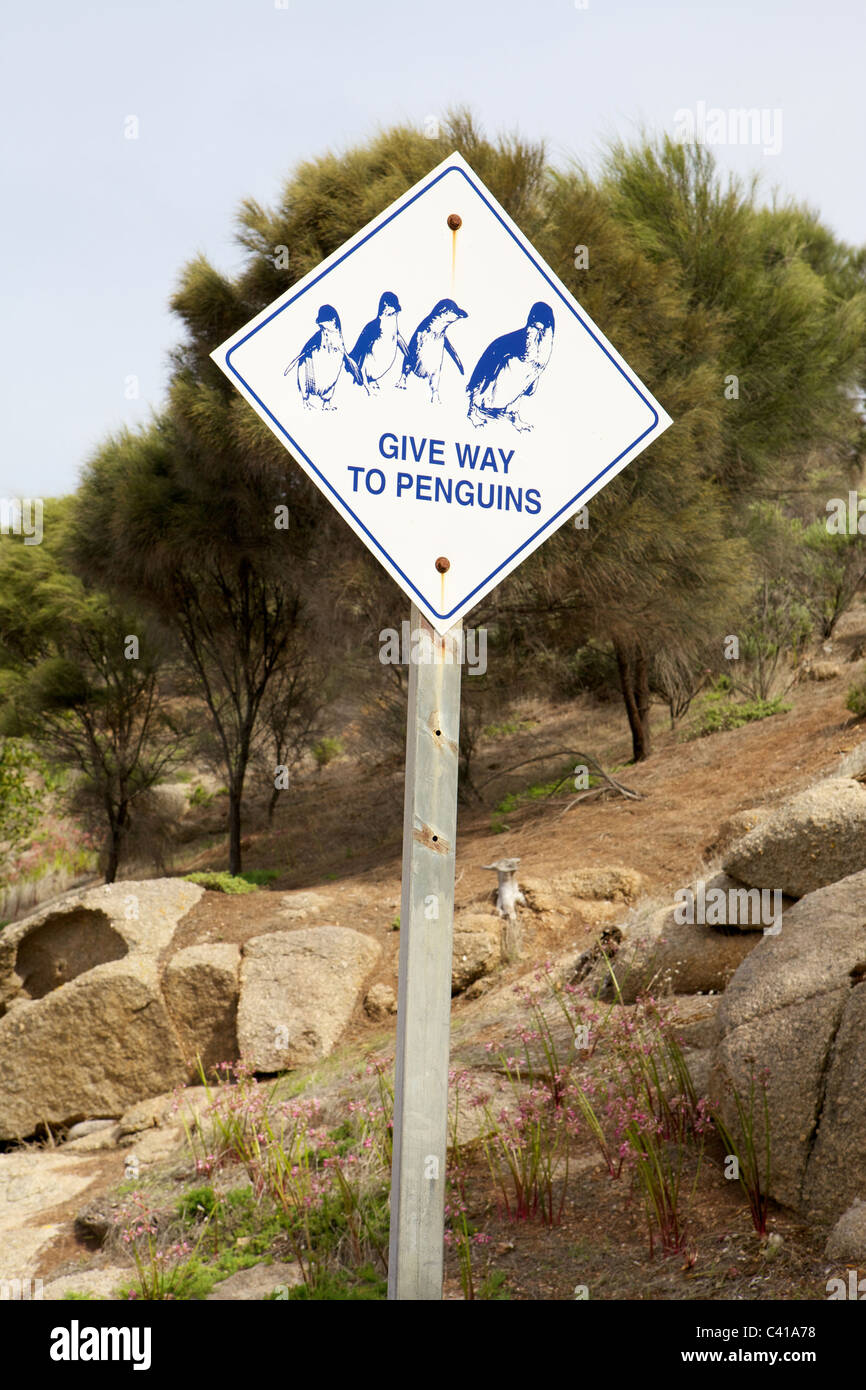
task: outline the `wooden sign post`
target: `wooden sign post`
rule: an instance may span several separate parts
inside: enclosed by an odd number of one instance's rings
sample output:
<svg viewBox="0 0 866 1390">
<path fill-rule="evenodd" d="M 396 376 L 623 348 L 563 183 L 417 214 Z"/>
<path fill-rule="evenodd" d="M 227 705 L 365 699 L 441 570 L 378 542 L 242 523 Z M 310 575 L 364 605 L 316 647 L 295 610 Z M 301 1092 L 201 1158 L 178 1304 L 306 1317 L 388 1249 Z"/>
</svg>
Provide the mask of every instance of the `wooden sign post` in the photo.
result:
<svg viewBox="0 0 866 1390">
<path fill-rule="evenodd" d="M 421 635 L 421 661 L 410 666 L 404 820 L 389 1272 L 389 1300 L 438 1300 L 442 1297 L 453 925 L 462 631 L 459 623 L 440 639 L 413 603 L 411 611 L 411 633 Z"/>
</svg>

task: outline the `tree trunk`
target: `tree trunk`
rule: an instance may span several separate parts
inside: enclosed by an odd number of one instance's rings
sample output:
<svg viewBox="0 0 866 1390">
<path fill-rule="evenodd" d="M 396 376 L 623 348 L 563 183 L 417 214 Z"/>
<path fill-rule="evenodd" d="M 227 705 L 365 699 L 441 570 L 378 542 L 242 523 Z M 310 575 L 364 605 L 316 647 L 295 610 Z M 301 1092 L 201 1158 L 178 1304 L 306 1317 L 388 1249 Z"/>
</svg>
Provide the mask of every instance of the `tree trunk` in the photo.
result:
<svg viewBox="0 0 866 1390">
<path fill-rule="evenodd" d="M 635 655 L 635 693 L 641 732 L 641 756 L 635 755 L 635 762 L 650 757 L 651 743 L 649 715 L 651 699 L 649 680 L 649 667 L 643 647 L 638 642 Z"/>
<path fill-rule="evenodd" d="M 112 884 L 115 882 L 119 864 L 119 837 L 116 830 L 112 829 L 110 833 L 109 848 L 105 877 L 105 884 Z"/>
<path fill-rule="evenodd" d="M 617 639 L 614 644 L 623 697 L 632 737 L 633 761 L 637 763 L 649 757 L 650 749 L 648 712 L 650 699 L 647 662 L 641 647 L 629 648 Z"/>
<path fill-rule="evenodd" d="M 105 877 L 105 884 L 115 883 L 119 867 L 122 842 L 128 827 L 128 809 L 126 804 L 122 804 L 116 814 L 109 817 L 109 846 Z"/>
<path fill-rule="evenodd" d="M 242 866 L 241 859 L 241 810 L 242 788 L 231 785 L 229 791 L 229 873 L 234 876 L 240 874 Z"/>
</svg>

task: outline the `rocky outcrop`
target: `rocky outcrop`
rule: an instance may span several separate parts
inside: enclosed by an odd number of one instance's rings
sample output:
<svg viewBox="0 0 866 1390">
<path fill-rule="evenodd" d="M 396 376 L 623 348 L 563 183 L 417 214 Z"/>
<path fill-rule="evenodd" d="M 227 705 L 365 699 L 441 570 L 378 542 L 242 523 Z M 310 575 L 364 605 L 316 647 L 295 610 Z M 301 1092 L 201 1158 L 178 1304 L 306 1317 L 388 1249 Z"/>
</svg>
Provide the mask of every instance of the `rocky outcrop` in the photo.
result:
<svg viewBox="0 0 866 1390">
<path fill-rule="evenodd" d="M 621 988 L 623 1001 L 631 1004 L 642 992 L 692 994 L 722 992 L 746 955 L 755 947 L 757 938 L 739 931 L 727 933 L 701 923 L 677 923 L 673 910 L 662 910 L 651 918 L 644 928 L 629 934 L 614 963 L 614 970 Z M 612 998 L 612 980 L 604 993 Z"/>
<path fill-rule="evenodd" d="M 364 1000 L 364 1009 L 369 1018 L 378 1022 L 385 1021 L 397 1012 L 397 996 L 392 986 L 383 983 L 379 983 L 371 987 Z"/>
<path fill-rule="evenodd" d="M 0 1140 L 31 1136 L 40 1125 L 60 1126 L 87 1119 L 117 1117 L 134 1100 L 166 1090 L 186 1079 L 188 1069 L 160 989 L 158 959 L 170 942 L 179 921 L 201 897 L 201 888 L 179 880 L 122 883 L 73 894 L 5 930 L 0 945 L 0 1049 L 5 1070 L 0 1097 Z"/>
<path fill-rule="evenodd" d="M 843 1213 L 830 1232 L 825 1245 L 825 1253 L 828 1259 L 848 1262 L 861 1265 L 866 1264 L 866 1201 L 857 1200 Z"/>
<path fill-rule="evenodd" d="M 754 1122 L 759 1153 L 765 1135 L 760 1085 L 764 1068 L 771 1141 L 770 1193 L 775 1199 L 812 1217 L 835 1219 L 866 1190 L 866 1077 L 862 1063 L 866 1048 L 866 872 L 861 872 L 805 896 L 784 915 L 780 935 L 766 935 L 737 970 L 723 997 L 718 1014 L 719 1038 L 713 1057 L 713 1089 L 730 1126 L 736 1125 L 733 1087 L 747 1100 L 753 1072 L 759 1077 Z"/>
<path fill-rule="evenodd" d="M 265 935 L 250 939 L 243 948 L 237 1021 L 239 1053 L 260 1072 L 275 1073 L 320 1060 L 330 1053 L 353 1012 L 362 986 L 380 954 L 380 947 L 371 937 L 338 926 L 321 926 Z"/>
<path fill-rule="evenodd" d="M 166 967 L 162 983 L 163 996 L 175 1026 L 183 1054 L 189 1069 L 189 1079 L 198 1079 L 198 1058 L 207 1077 L 219 1061 L 232 1062 L 238 1057 L 237 1022 L 240 952 L 236 944 L 216 943 L 189 947 L 175 954 Z"/>
<path fill-rule="evenodd" d="M 501 939 L 502 931 L 499 919 L 479 913 L 463 913 L 456 918 L 454 924 L 452 962 L 452 994 L 459 994 L 478 979 L 491 973 L 501 961 Z"/>
<path fill-rule="evenodd" d="M 833 778 L 815 785 L 789 799 L 729 849 L 722 864 L 728 873 L 751 887 L 776 889 L 793 898 L 800 898 L 820 888 L 866 869 L 866 787 L 850 778 Z"/>
</svg>

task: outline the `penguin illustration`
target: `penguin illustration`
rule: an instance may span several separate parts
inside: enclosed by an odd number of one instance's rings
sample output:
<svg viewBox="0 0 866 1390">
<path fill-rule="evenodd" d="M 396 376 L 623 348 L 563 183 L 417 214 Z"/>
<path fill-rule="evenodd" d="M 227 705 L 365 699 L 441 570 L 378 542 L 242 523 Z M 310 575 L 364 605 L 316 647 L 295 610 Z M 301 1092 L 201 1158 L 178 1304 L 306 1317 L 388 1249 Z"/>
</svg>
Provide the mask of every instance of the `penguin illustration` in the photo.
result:
<svg viewBox="0 0 866 1390">
<path fill-rule="evenodd" d="M 478 361 L 467 388 L 469 395 L 468 417 L 478 428 L 493 419 L 507 419 L 517 430 L 528 431 L 533 427 L 519 416 L 519 405 L 522 399 L 533 394 L 552 353 L 554 330 L 554 316 L 550 306 L 543 302 L 535 302 L 530 309 L 525 327 L 501 336 L 489 345 Z"/>
<path fill-rule="evenodd" d="M 362 384 L 378 393 L 379 389 L 378 382 L 392 366 L 399 350 L 405 358 L 409 350 L 398 328 L 397 319 L 401 306 L 395 293 L 387 291 L 380 296 L 377 317 L 367 323 L 361 332 L 350 354 L 361 374 Z"/>
<path fill-rule="evenodd" d="M 405 389 L 410 371 L 429 383 L 432 403 L 439 403 L 439 384 L 446 350 L 462 375 L 464 369 L 459 357 L 446 335 L 448 328 L 459 319 L 468 318 L 467 312 L 458 307 L 452 299 L 441 299 L 418 326 L 412 337 L 404 360 L 401 377 L 396 384 L 398 388 Z"/>
<path fill-rule="evenodd" d="M 344 365 L 359 385 L 364 384 L 360 371 L 345 349 L 339 315 L 333 306 L 326 304 L 320 307 L 317 316 L 318 331 L 313 334 L 300 352 L 284 370 L 286 376 L 297 365 L 298 386 L 306 408 L 313 408 L 313 401 L 321 402 L 321 409 L 327 411 L 335 410 L 332 400 L 337 382 Z"/>
</svg>

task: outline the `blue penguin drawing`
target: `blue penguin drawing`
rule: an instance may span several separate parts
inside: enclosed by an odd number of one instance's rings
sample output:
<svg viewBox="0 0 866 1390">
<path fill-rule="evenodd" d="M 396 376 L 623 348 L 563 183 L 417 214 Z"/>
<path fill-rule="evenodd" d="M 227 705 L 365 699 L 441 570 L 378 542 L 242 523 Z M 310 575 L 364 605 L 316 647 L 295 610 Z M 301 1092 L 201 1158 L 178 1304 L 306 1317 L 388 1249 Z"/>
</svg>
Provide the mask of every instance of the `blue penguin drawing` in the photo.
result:
<svg viewBox="0 0 866 1390">
<path fill-rule="evenodd" d="M 439 301 L 418 326 L 412 337 L 404 361 L 401 376 L 395 386 L 404 390 L 409 374 L 413 373 L 429 384 L 432 403 L 440 403 L 439 387 L 445 351 L 451 356 L 461 374 L 464 374 L 464 368 L 457 353 L 447 337 L 447 330 L 455 321 L 469 317 L 452 299 L 445 298 Z"/>
<path fill-rule="evenodd" d="M 535 302 L 530 309 L 525 327 L 503 335 L 491 342 L 478 361 L 467 388 L 469 395 L 468 418 L 479 428 L 494 419 L 506 419 L 519 431 L 529 431 L 533 426 L 520 417 L 519 408 L 521 401 L 533 395 L 551 356 L 554 336 L 554 316 L 551 307 L 543 302 Z"/>
<path fill-rule="evenodd" d="M 320 307 L 316 320 L 319 327 L 306 343 L 301 351 L 284 370 L 285 376 L 297 365 L 298 386 L 306 408 L 313 408 L 314 402 L 320 402 L 320 409 L 334 411 L 333 396 L 343 366 L 359 384 L 364 384 L 360 371 L 345 349 L 339 315 L 333 305 L 325 304 Z"/>
<path fill-rule="evenodd" d="M 357 366 L 362 378 L 362 384 L 375 393 L 379 392 L 379 380 L 391 369 L 399 350 L 406 357 L 409 350 L 398 328 L 397 315 L 402 311 L 397 295 L 390 291 L 384 291 L 380 297 L 376 317 L 365 325 L 349 355 Z"/>
</svg>

